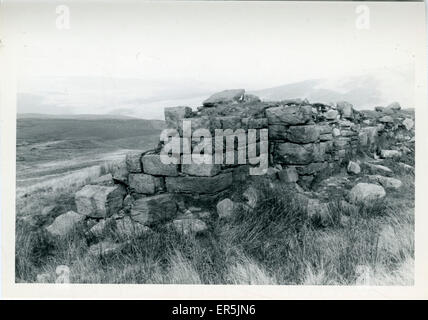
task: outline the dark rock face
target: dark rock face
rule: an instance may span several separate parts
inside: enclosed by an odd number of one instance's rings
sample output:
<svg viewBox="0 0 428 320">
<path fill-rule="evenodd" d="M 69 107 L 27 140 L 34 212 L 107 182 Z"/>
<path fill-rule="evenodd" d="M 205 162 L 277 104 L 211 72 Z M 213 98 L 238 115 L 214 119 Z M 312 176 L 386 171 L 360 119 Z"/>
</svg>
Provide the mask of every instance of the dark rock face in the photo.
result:
<svg viewBox="0 0 428 320">
<path fill-rule="evenodd" d="M 168 194 L 161 194 L 153 196 L 146 197 L 136 200 L 131 211 L 131 215 L 132 219 L 144 225 L 150 225 L 169 220 L 175 217 L 177 213 L 177 205 L 172 195 Z"/>
<path fill-rule="evenodd" d="M 275 159 L 278 163 L 285 164 L 310 164 L 314 159 L 314 155 L 315 149 L 313 144 L 307 144 L 303 145 L 292 143 L 287 142 L 285 143 L 278 143 L 274 152 L 276 157 Z"/>
<path fill-rule="evenodd" d="M 212 194 L 224 190 L 230 186 L 231 186 L 233 180 L 232 177 L 232 172 L 222 173 L 215 176 L 209 177 L 194 177 L 190 176 L 176 177 L 166 177 L 166 188 L 168 192 L 175 193 L 184 193 L 207 194 Z"/>
<path fill-rule="evenodd" d="M 295 143 L 308 143 L 315 142 L 319 139 L 320 135 L 320 131 L 318 127 L 315 125 L 305 125 L 301 126 L 290 126 L 287 137 L 288 140 Z"/>
</svg>

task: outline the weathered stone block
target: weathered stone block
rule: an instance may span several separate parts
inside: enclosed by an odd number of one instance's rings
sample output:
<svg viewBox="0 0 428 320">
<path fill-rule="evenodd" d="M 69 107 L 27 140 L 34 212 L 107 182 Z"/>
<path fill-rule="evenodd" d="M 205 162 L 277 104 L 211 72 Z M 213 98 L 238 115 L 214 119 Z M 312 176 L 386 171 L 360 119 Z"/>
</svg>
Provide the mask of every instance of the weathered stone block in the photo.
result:
<svg viewBox="0 0 428 320">
<path fill-rule="evenodd" d="M 172 195 L 168 194 L 161 194 L 153 196 L 146 197 L 136 200 L 131 211 L 131 215 L 132 219 L 142 224 L 146 225 L 150 225 L 169 220 L 172 220 L 177 214 L 177 205 Z"/>
<path fill-rule="evenodd" d="M 244 98 L 245 90 L 243 89 L 233 89 L 231 90 L 225 90 L 214 94 L 207 99 L 203 102 L 203 105 L 207 107 L 211 107 L 219 104 L 223 104 L 236 103 L 242 101 Z"/>
<path fill-rule="evenodd" d="M 129 186 L 133 191 L 137 193 L 148 194 L 153 194 L 163 189 L 163 180 L 161 177 L 157 177 L 147 174 L 140 173 L 142 174 L 129 174 Z"/>
<path fill-rule="evenodd" d="M 188 118 L 192 117 L 192 110 L 190 107 L 184 106 L 180 106 L 176 107 L 168 107 L 164 109 L 164 113 L 166 124 L 168 129 L 176 129 L 179 127 L 181 119 Z"/>
<path fill-rule="evenodd" d="M 63 214 L 57 217 L 52 224 L 47 227 L 46 229 L 48 233 L 54 236 L 65 236 L 71 232 L 78 224 L 84 220 L 85 216 L 77 213 L 73 211 L 68 212 Z"/>
<path fill-rule="evenodd" d="M 339 114 L 340 113 L 336 110 L 332 110 L 334 109 L 327 111 L 325 114 L 325 118 L 328 120 L 333 120 L 337 119 L 337 118 Z"/>
<path fill-rule="evenodd" d="M 305 125 L 303 126 L 290 126 L 288 132 L 287 136 L 287 140 L 288 140 L 295 143 L 307 143 L 314 142 L 318 140 L 320 135 L 319 128 L 315 125 Z"/>
<path fill-rule="evenodd" d="M 147 154 L 142 157 L 143 169 L 144 173 L 151 174 L 149 175 L 168 176 L 178 176 L 178 165 L 174 164 L 166 164 L 162 163 L 161 159 L 159 154 Z"/>
<path fill-rule="evenodd" d="M 218 175 L 211 177 L 195 177 L 191 176 L 175 177 L 166 177 L 166 187 L 168 192 L 179 193 L 211 194 L 224 190 L 229 187 L 232 183 L 232 172 L 222 173 Z"/>
<path fill-rule="evenodd" d="M 215 164 L 206 164 L 202 163 L 204 164 L 183 164 L 182 167 L 182 172 L 189 175 L 194 176 L 209 176 L 207 177 L 213 176 L 217 174 L 221 171 L 221 165 Z"/>
<path fill-rule="evenodd" d="M 333 135 L 330 133 L 326 134 L 321 134 L 320 137 L 320 141 L 329 141 L 333 140 Z"/>
<path fill-rule="evenodd" d="M 113 162 L 109 164 L 111 175 L 112 173 L 113 180 L 124 183 L 126 184 L 128 179 L 129 171 L 127 170 L 126 159 L 121 159 L 121 160 Z"/>
<path fill-rule="evenodd" d="M 125 189 L 121 186 L 118 185 L 114 186 L 86 185 L 75 194 L 75 201 L 78 213 L 95 218 L 100 218 L 109 217 L 121 209 L 123 203 L 123 199 L 126 193 Z"/>
<path fill-rule="evenodd" d="M 227 116 L 223 117 L 218 117 L 217 116 L 216 121 L 219 121 L 221 125 L 221 129 L 231 129 L 235 130 L 241 128 L 242 128 L 241 123 L 241 117 L 235 116 Z"/>
<path fill-rule="evenodd" d="M 126 165 L 128 172 L 135 173 L 141 173 L 142 171 L 142 167 L 141 162 L 142 152 L 140 151 L 133 151 L 126 154 Z"/>
<path fill-rule="evenodd" d="M 318 125 L 319 130 L 321 135 L 323 134 L 327 134 L 332 133 L 332 126 L 328 125 Z"/>
<path fill-rule="evenodd" d="M 302 106 L 298 106 L 293 105 L 289 106 L 283 106 L 270 108 L 266 109 L 266 115 L 268 119 L 268 124 L 280 124 L 291 125 L 304 124 L 308 122 L 312 119 L 312 108 L 310 105 Z"/>
<path fill-rule="evenodd" d="M 306 144 L 302 145 L 293 143 L 285 142 L 287 143 L 276 143 L 274 150 L 274 156 L 276 161 L 280 163 L 287 164 L 307 164 L 311 163 L 314 159 L 314 144 Z"/>
<path fill-rule="evenodd" d="M 313 146 L 313 158 L 315 162 L 323 162 L 325 159 L 325 155 L 329 146 L 329 144 L 325 142 L 321 143 L 314 143 Z"/>
<path fill-rule="evenodd" d="M 179 121 L 179 125 L 178 130 L 180 134 L 180 136 L 183 136 L 183 121 L 190 122 L 190 126 L 193 134 L 195 130 L 202 129 L 212 130 L 213 126 L 209 117 L 205 116 L 201 116 L 203 117 L 196 117 L 183 119 Z"/>
<path fill-rule="evenodd" d="M 273 124 L 274 125 L 269 125 L 268 132 L 269 140 L 286 140 L 287 136 L 287 126 L 283 125 Z"/>
<path fill-rule="evenodd" d="M 251 118 L 245 118 L 243 119 L 242 120 L 242 124 L 244 128 L 249 129 L 256 129 L 267 128 L 268 126 L 268 122 L 267 118 L 255 118 L 257 119 Z"/>
</svg>

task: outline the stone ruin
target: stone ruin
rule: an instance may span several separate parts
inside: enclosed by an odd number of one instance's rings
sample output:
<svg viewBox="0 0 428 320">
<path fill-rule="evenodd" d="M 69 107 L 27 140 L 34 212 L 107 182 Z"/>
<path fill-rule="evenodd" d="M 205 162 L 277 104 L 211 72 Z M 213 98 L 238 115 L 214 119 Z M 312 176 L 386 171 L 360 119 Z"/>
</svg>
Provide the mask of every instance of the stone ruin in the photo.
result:
<svg viewBox="0 0 428 320">
<path fill-rule="evenodd" d="M 378 141 L 381 136 L 402 137 L 402 142 L 414 141 L 414 114 L 401 112 L 399 103 L 394 103 L 385 108 L 378 107 L 371 111 L 356 111 L 350 103 L 342 101 L 335 104 L 311 103 L 306 100 L 292 99 L 275 102 L 266 102 L 240 89 L 224 91 L 213 95 L 194 111 L 190 108 L 182 106 L 164 109 L 167 128 L 180 130 L 183 121 L 191 121 L 192 130 L 203 128 L 213 132 L 217 129 L 245 129 L 268 129 L 268 156 L 269 166 L 264 178 L 279 183 L 292 185 L 300 193 L 310 192 L 316 184 L 332 175 L 345 165 L 350 172 L 359 173 L 359 163 L 350 161 L 360 151 L 385 158 L 400 155 L 407 150 L 379 150 Z M 92 222 L 91 232 L 95 233 L 103 228 L 108 221 L 114 220 L 118 230 L 125 232 L 149 232 L 151 226 L 161 223 L 168 223 L 185 233 L 203 231 L 207 228 L 203 218 L 209 217 L 212 213 L 201 208 L 205 202 L 217 209 L 219 217 L 230 215 L 233 211 L 234 202 L 227 198 L 228 192 L 234 184 L 244 184 L 254 178 L 249 173 L 250 164 L 164 164 L 159 157 L 164 144 L 160 142 L 157 149 L 144 152 L 135 151 L 126 155 L 126 167 L 115 168 L 110 174 L 100 177 L 74 194 L 77 213 L 71 212 L 58 217 L 48 229 L 54 235 L 64 235 L 72 224 L 85 219 Z M 384 191 L 360 183 L 350 201 L 359 199 L 367 194 L 369 198 L 383 197 Z M 114 250 L 118 244 L 103 244 L 105 248 Z M 307 205 L 319 208 L 321 203 L 317 200 Z M 256 141 L 256 149 L 260 150 L 260 141 Z M 99 246 L 91 251 L 98 252 Z"/>
</svg>

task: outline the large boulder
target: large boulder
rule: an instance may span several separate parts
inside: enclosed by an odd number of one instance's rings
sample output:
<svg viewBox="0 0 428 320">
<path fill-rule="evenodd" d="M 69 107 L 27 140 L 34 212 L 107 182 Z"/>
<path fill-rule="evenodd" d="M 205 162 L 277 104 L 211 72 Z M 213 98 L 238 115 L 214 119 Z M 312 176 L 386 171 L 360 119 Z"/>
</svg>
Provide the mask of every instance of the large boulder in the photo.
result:
<svg viewBox="0 0 428 320">
<path fill-rule="evenodd" d="M 165 164 L 162 162 L 159 154 L 147 154 L 142 157 L 143 170 L 143 172 L 151 175 L 164 176 L 178 176 L 178 165 L 174 164 Z"/>
<path fill-rule="evenodd" d="M 304 125 L 302 126 L 290 126 L 287 137 L 288 140 L 295 143 L 307 143 L 314 142 L 318 140 L 320 135 L 320 131 L 316 125 Z"/>
<path fill-rule="evenodd" d="M 137 193 L 148 194 L 154 194 L 159 191 L 163 189 L 163 180 L 161 177 L 157 177 L 147 174 L 140 173 L 138 174 L 129 174 L 129 186 L 133 191 Z"/>
<path fill-rule="evenodd" d="M 236 103 L 244 100 L 245 89 L 233 89 L 231 90 L 225 90 L 214 94 L 207 99 L 203 102 L 203 105 L 207 107 L 211 107 L 216 105 L 219 104 L 225 104 Z"/>
<path fill-rule="evenodd" d="M 131 210 L 131 215 L 132 219 L 139 223 L 146 225 L 150 225 L 169 220 L 173 219 L 177 213 L 177 205 L 172 195 L 168 194 L 161 194 L 153 196 L 146 197 L 136 200 Z"/>
<path fill-rule="evenodd" d="M 274 107 L 266 109 L 266 117 L 267 115 L 269 125 L 274 124 L 293 125 L 304 124 L 308 122 L 312 119 L 312 108 L 310 105 L 302 106 L 290 105 L 292 106 L 284 106 Z"/>
<path fill-rule="evenodd" d="M 180 177 L 166 177 L 165 180 L 166 188 L 168 192 L 177 193 L 210 194 L 212 194 L 227 189 L 231 185 L 233 180 L 231 171 L 226 173 L 222 173 L 215 176 L 209 177 L 184 176 Z"/>
<path fill-rule="evenodd" d="M 86 185 L 75 194 L 75 201 L 78 213 L 91 217 L 98 218 L 102 218 L 109 217 L 121 209 L 126 192 L 126 190 L 120 185 L 111 186 L 91 185 Z"/>
<path fill-rule="evenodd" d="M 376 184 L 366 183 L 359 183 L 350 190 L 349 197 L 350 202 L 355 203 L 369 203 L 374 200 L 383 198 L 386 194 L 386 193 L 383 187 Z"/>
<path fill-rule="evenodd" d="M 71 232 L 78 224 L 84 220 L 85 216 L 84 216 L 73 211 L 68 212 L 63 214 L 57 217 L 51 225 L 46 228 L 48 233 L 54 236 L 65 236 Z"/>
</svg>

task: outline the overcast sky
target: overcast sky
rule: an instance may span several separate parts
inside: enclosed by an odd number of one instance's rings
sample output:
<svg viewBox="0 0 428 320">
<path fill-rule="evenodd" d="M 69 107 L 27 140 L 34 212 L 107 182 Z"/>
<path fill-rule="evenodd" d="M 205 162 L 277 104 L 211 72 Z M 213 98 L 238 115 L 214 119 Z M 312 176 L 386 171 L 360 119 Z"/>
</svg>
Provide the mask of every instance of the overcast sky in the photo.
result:
<svg viewBox="0 0 428 320">
<path fill-rule="evenodd" d="M 144 83 L 144 87 L 138 89 L 142 98 L 149 98 L 157 94 L 179 91 L 183 94 L 196 95 L 210 89 L 214 91 L 229 88 L 261 89 L 314 78 L 329 78 L 366 73 L 378 69 L 392 69 L 413 64 L 421 24 L 415 17 L 420 15 L 416 6 L 389 3 L 387 10 L 384 3 L 368 3 L 370 11 L 370 29 L 356 29 L 356 4 L 347 2 L 328 5 L 324 3 L 254 2 L 247 3 L 237 2 L 179 2 L 140 3 L 119 1 L 113 2 L 94 1 L 91 5 L 79 1 L 67 4 L 70 10 L 70 30 L 60 30 L 56 28 L 56 2 L 34 5 L 5 1 L 2 14 L 3 45 L 16 48 L 16 59 L 18 68 L 19 92 L 36 92 L 43 89 L 38 77 L 100 77 L 104 79 L 100 90 L 110 90 L 120 78 L 138 78 Z M 55 88 L 44 88 L 46 92 Z"/>
</svg>

